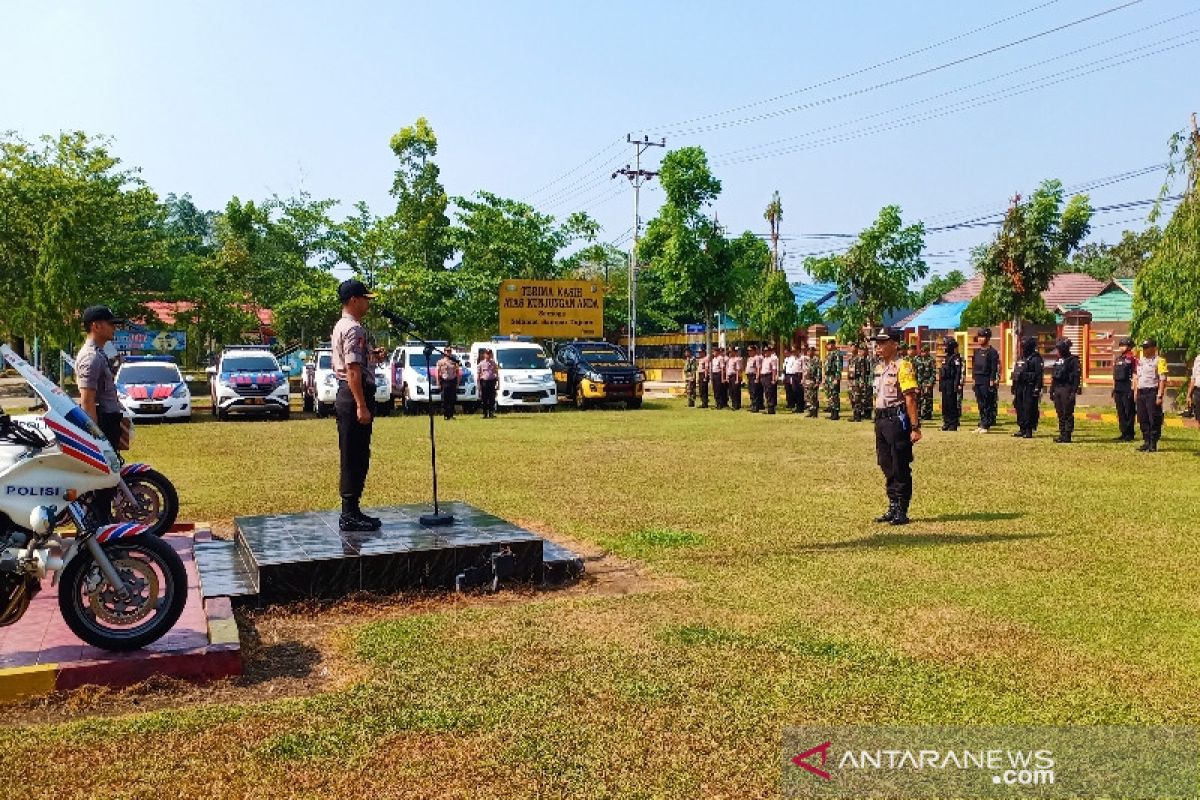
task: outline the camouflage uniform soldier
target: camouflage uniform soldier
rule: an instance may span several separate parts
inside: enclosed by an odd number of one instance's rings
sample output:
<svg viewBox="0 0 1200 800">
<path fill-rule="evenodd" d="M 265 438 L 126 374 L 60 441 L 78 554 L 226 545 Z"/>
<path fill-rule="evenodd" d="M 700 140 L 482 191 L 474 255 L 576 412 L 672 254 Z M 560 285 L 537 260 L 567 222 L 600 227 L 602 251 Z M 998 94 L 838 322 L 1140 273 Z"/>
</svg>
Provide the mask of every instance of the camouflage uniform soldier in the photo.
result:
<svg viewBox="0 0 1200 800">
<path fill-rule="evenodd" d="M 688 403 L 688 407 L 694 407 L 696 398 L 698 367 L 698 363 L 697 359 L 690 349 L 688 350 L 683 372 Z"/>
<path fill-rule="evenodd" d="M 921 420 L 931 420 L 933 416 L 933 408 L 934 390 L 937 379 L 937 370 L 936 363 L 928 344 L 923 344 L 920 349 L 920 354 L 913 358 L 913 363 L 918 384 L 918 405 Z"/>
<path fill-rule="evenodd" d="M 857 374 L 857 389 L 858 405 L 855 411 L 855 421 L 872 420 L 874 363 L 868 347 L 864 344 L 859 344 L 859 350 Z"/>
<path fill-rule="evenodd" d="M 822 363 L 817 354 L 816 348 L 810 346 L 808 352 L 809 359 L 803 383 L 809 417 L 817 417 L 819 412 L 819 388 L 822 381 Z"/>
<path fill-rule="evenodd" d="M 840 393 L 840 385 L 843 366 L 843 354 L 835 345 L 830 350 L 825 360 L 823 369 L 824 373 L 824 391 L 829 420 L 839 420 L 841 400 Z"/>
</svg>

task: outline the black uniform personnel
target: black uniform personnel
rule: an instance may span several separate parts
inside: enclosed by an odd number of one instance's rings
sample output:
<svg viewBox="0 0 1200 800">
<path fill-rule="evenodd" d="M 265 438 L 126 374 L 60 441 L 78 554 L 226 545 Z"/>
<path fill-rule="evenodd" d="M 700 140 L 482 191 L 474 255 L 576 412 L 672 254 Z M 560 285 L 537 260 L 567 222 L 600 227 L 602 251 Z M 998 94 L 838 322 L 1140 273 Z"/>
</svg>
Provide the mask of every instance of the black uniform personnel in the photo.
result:
<svg viewBox="0 0 1200 800">
<path fill-rule="evenodd" d="M 972 360 L 972 373 L 975 397 L 979 407 L 980 420 L 978 432 L 986 432 L 996 423 L 998 398 L 999 354 L 990 344 L 991 330 L 984 327 L 977 336 L 984 340 L 974 354 Z"/>
<path fill-rule="evenodd" d="M 1131 337 L 1124 337 L 1118 342 L 1122 350 L 1114 357 L 1113 372 L 1114 389 L 1112 394 L 1117 413 L 1120 431 L 1117 441 L 1133 441 L 1135 437 L 1135 405 L 1133 385 L 1133 379 L 1136 366 L 1136 358 L 1132 355 L 1133 341 Z"/>
<path fill-rule="evenodd" d="M 344 531 L 368 531 L 380 529 L 380 519 L 363 514 L 359 505 L 369 467 L 374 407 L 374 371 L 370 365 L 366 333 L 359 321 L 368 309 L 371 296 L 361 281 L 350 279 L 341 284 L 338 291 L 344 312 L 331 333 L 332 365 L 339 384 L 334 405 L 337 420 L 340 456 L 340 492 L 342 503 L 340 526 Z"/>
<path fill-rule="evenodd" d="M 1071 353 L 1071 340 L 1063 338 L 1055 344 L 1060 357 L 1054 364 L 1051 383 L 1051 398 L 1054 403 L 1059 425 L 1059 435 L 1053 440 L 1057 443 L 1071 443 L 1074 425 L 1074 413 L 1077 395 L 1081 390 L 1081 363 L 1079 357 Z"/>
<path fill-rule="evenodd" d="M 1014 403 L 1017 414 L 1019 430 L 1012 435 L 1022 438 L 1031 438 L 1038 425 L 1039 415 L 1039 403 L 1044 383 L 1044 362 L 1037 350 L 1037 338 L 1028 335 L 1021 340 L 1022 351 L 1021 355 L 1014 365 L 1011 380 Z"/>
<path fill-rule="evenodd" d="M 889 505 L 888 510 L 874 520 L 902 526 L 910 521 L 907 515 L 913 492 L 911 464 L 913 458 L 913 446 L 921 437 L 917 400 L 918 385 L 912 362 L 897 359 L 897 345 L 903 338 L 903 332 L 896 329 L 881 329 L 874 339 L 880 344 L 879 352 L 880 362 L 875 372 L 874 387 L 874 414 L 877 462 L 884 474 Z"/>
<path fill-rule="evenodd" d="M 959 426 L 961 417 L 963 392 L 965 376 L 965 366 L 963 358 L 958 352 L 958 343 L 954 336 L 947 336 L 944 341 L 946 354 L 940 369 L 939 377 L 943 422 L 942 431 L 955 431 Z"/>
</svg>

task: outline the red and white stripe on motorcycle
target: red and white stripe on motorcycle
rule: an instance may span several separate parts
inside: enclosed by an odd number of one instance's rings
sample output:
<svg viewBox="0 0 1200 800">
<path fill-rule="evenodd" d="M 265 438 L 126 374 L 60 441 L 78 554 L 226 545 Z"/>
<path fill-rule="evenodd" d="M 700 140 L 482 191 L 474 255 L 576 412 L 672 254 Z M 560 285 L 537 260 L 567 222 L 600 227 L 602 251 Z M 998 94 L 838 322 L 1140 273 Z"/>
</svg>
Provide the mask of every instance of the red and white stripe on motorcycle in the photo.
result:
<svg viewBox="0 0 1200 800">
<path fill-rule="evenodd" d="M 150 530 L 152 526 L 140 523 L 126 522 L 101 526 L 96 535 L 96 540 L 101 543 L 136 536 L 145 533 Z"/>
</svg>

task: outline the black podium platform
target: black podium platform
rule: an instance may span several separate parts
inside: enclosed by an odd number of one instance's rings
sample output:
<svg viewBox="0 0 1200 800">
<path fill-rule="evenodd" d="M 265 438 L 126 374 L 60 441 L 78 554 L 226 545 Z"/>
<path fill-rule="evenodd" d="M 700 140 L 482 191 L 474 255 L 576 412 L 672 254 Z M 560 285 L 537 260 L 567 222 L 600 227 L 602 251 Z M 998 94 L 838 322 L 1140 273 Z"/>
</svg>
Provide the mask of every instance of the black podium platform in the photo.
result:
<svg viewBox="0 0 1200 800">
<path fill-rule="evenodd" d="M 417 589 L 459 589 L 496 583 L 559 584 L 574 580 L 584 571 L 581 557 L 518 526 L 458 501 L 441 505 L 457 521 L 446 527 L 422 527 L 419 516 L 429 510 L 424 505 L 367 509 L 367 513 L 381 518 L 384 526 L 377 532 L 351 533 L 338 530 L 338 512 L 312 512 L 284 515 L 235 518 L 235 540 L 197 544 L 196 555 L 204 597 L 228 596 L 268 604 L 304 599 L 334 599 L 361 591 L 388 593 Z"/>
</svg>

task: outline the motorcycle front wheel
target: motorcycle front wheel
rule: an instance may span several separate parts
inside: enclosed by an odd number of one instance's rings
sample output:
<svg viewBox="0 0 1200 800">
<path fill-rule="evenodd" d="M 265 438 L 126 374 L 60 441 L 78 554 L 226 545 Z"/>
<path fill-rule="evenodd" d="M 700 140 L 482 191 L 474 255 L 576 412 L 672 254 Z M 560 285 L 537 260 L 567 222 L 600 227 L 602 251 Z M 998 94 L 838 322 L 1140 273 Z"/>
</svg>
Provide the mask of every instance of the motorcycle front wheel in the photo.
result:
<svg viewBox="0 0 1200 800">
<path fill-rule="evenodd" d="M 66 565 L 61 574 L 58 599 L 60 611 L 69 628 L 83 641 L 101 649 L 118 652 L 139 649 L 161 638 L 172 628 L 179 618 L 187 601 L 187 574 L 182 560 L 169 543 L 155 536 L 144 534 L 103 545 L 104 551 L 128 590 L 123 599 L 105 577 L 89 551 L 85 547 Z"/>
<path fill-rule="evenodd" d="M 150 525 L 150 534 L 160 537 L 176 523 L 179 510 L 179 502 L 176 489 L 167 477 L 156 470 L 149 470 L 129 476 L 123 479 L 136 500 L 136 506 L 131 506 L 122 492 L 118 491 L 113 497 L 112 519 L 116 522 L 135 522 Z"/>
</svg>

